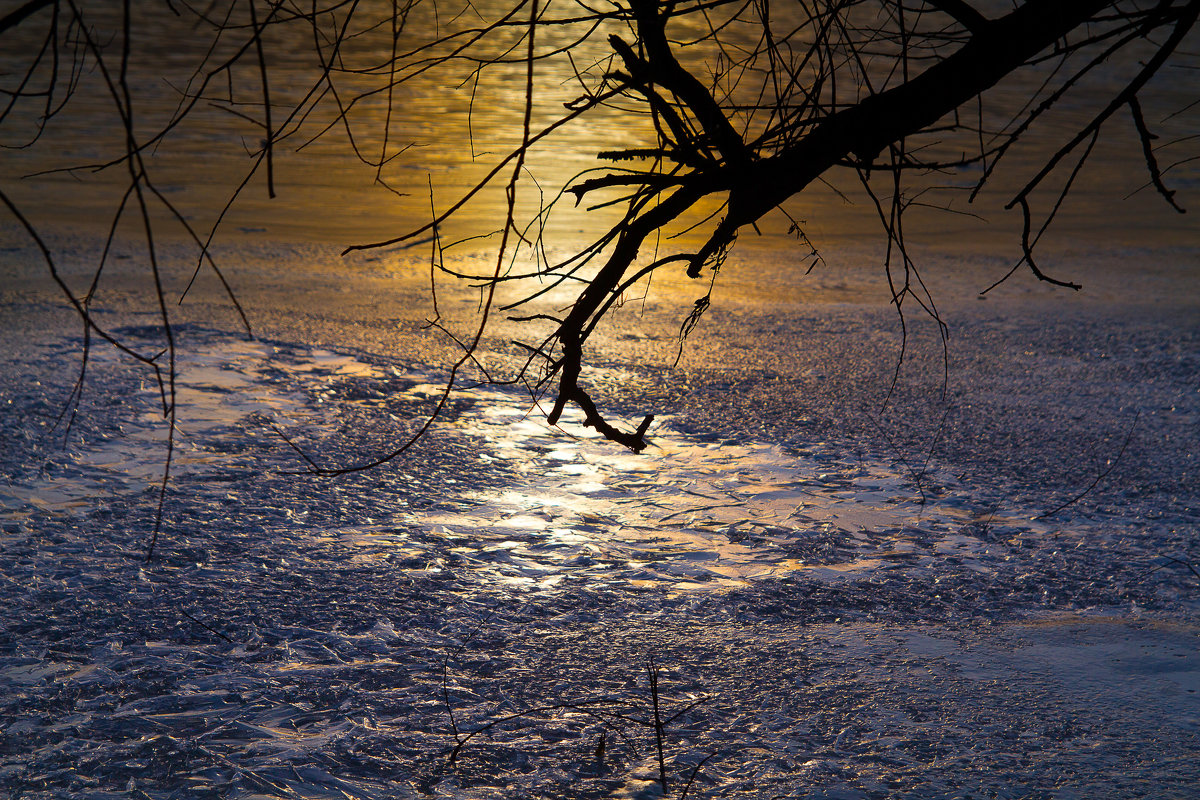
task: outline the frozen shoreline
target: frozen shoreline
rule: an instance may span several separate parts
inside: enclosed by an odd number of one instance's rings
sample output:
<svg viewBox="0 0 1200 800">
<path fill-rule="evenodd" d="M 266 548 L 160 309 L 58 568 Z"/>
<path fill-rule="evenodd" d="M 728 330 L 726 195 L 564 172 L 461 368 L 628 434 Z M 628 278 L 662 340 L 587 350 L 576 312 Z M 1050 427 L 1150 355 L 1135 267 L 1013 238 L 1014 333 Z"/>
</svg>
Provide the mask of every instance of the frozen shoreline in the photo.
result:
<svg viewBox="0 0 1200 800">
<path fill-rule="evenodd" d="M 1173 558 L 1193 559 L 1200 503 L 1194 450 L 1200 367 L 1200 319 L 1179 297 L 1158 314 L 1097 302 L 1046 316 L 1049 300 L 1033 298 L 1030 307 L 951 304 L 952 411 L 940 403 L 940 352 L 918 326 L 910 363 L 888 414 L 878 414 L 897 339 L 893 316 L 878 306 L 732 303 L 716 309 L 689 344 L 681 369 L 666 372 L 678 315 L 653 306 L 645 317 L 622 316 L 597 349 L 599 366 L 623 377 L 598 386 L 606 402 L 631 414 L 671 411 L 682 435 L 702 444 L 786 445 L 846 475 L 864 461 L 889 465 L 898 478 L 929 460 L 931 504 L 953 499 L 983 512 L 961 530 L 990 548 L 985 571 L 955 553 L 904 559 L 844 581 L 811 580 L 801 571 L 719 591 L 681 592 L 574 576 L 537 591 L 482 579 L 459 542 L 422 535 L 440 570 L 413 569 L 412 555 L 378 541 L 363 558 L 364 525 L 416 532 L 403 513 L 455 515 L 470 495 L 532 480 L 513 471 L 528 453 L 481 467 L 469 403 L 410 464 L 333 483 L 299 483 L 238 466 L 283 458 L 272 436 L 252 431 L 219 481 L 189 484 L 182 469 L 159 562 L 144 566 L 134 559 L 152 520 L 152 492 L 124 490 L 72 513 L 35 510 L 4 521 L 3 639 L 0 782 L 28 796 L 293 796 L 608 797 L 647 792 L 647 732 L 632 724 L 609 736 L 603 770 L 594 756 L 604 724 L 567 707 L 532 715 L 471 740 L 451 769 L 451 717 L 462 732 L 534 707 L 604 701 L 606 711 L 636 716 L 646 709 L 645 660 L 661 665 L 664 697 L 683 704 L 712 695 L 667 731 L 676 776 L 711 754 L 693 788 L 694 796 L 915 797 L 1020 796 L 1074 797 L 1187 796 L 1200 784 L 1200 658 L 1196 579 Z M 265 343 L 299 356 L 315 345 L 380 367 L 433 363 L 443 349 L 420 332 L 419 283 L 348 274 L 327 276 L 307 300 L 296 293 L 304 277 L 250 288 Z M 44 435 L 72 378 L 72 339 L 36 332 L 55 302 L 52 291 L 9 284 L 0 386 L 3 390 L 6 475 L 70 474 L 71 466 Z M 303 415 L 322 406 L 323 453 L 345 457 L 395 427 L 378 410 L 410 420 L 419 398 L 387 403 L 413 387 L 384 376 L 335 376 L 317 373 L 324 401 L 271 372 Z M 77 423 L 85 440 L 115 439 L 137 379 L 114 368 Z M 1093 492 L 1037 529 L 1014 518 L 1045 510 L 1088 485 L 1120 447 L 1135 413 L 1139 419 L 1119 465 Z M 153 317 L 133 313 L 137 297 L 111 296 L 113 326 L 148 325 Z M 209 293 L 182 314 L 229 320 Z M 185 325 L 185 347 L 233 337 Z M 936 554 L 935 544 L 902 523 L 898 537 Z"/>
</svg>

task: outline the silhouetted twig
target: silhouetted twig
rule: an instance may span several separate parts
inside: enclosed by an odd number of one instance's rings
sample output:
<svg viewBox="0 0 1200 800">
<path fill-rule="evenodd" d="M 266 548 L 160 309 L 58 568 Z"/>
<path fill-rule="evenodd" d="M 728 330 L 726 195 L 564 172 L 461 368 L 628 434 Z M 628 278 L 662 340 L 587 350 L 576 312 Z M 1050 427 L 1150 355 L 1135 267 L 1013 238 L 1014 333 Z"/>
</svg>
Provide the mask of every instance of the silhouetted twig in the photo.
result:
<svg viewBox="0 0 1200 800">
<path fill-rule="evenodd" d="M 1086 496 L 1105 478 L 1115 469 L 1130 442 L 1140 415 L 1140 411 L 1138 411 L 1131 422 L 1124 441 L 1116 456 L 1110 460 L 1108 467 L 1104 470 L 1082 491 L 1068 500 L 1048 511 L 1034 517 L 1035 520 L 1045 519 L 1063 510 Z"/>
</svg>

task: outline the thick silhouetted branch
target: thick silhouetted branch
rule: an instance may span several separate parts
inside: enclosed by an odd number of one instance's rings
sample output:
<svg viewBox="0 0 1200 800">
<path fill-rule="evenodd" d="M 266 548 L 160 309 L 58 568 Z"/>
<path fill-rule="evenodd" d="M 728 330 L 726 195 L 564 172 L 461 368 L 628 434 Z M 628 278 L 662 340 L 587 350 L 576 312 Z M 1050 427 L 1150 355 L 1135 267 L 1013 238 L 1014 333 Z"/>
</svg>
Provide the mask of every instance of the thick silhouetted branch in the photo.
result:
<svg viewBox="0 0 1200 800">
<path fill-rule="evenodd" d="M 647 89 L 658 85 L 671 90 L 680 110 L 701 122 L 704 141 L 676 142 L 681 151 L 703 151 L 705 142 L 714 142 L 721 158 L 672 178 L 679 186 L 663 204 L 626 225 L 610 258 L 584 290 L 556 334 L 564 350 L 554 369 L 561 370 L 558 396 L 549 419 L 556 422 L 566 402 L 577 402 L 591 421 L 590 400 L 578 384 L 583 344 L 605 297 L 612 300 L 645 238 L 691 208 L 703 196 L 723 192 L 728 194 L 728 210 L 705 244 L 688 258 L 688 275 L 694 278 L 732 244 L 740 228 L 751 225 L 835 167 L 848 162 L 868 168 L 881 150 L 926 130 L 1083 25 L 1109 3 L 1104 0 L 1032 0 L 1004 16 L 991 21 L 964 11 L 965 5 L 950 3 L 956 20 L 966 15 L 971 36 L 961 47 L 910 80 L 868 96 L 856 104 L 833 111 L 812 124 L 805 133 L 768 156 L 754 157 L 749 146 L 736 134 L 708 91 L 679 76 L 679 62 L 663 54 L 662 18 L 644 4 L 633 5 L 647 59 L 638 58 L 631 47 L 614 37 L 612 45 L 629 70 L 630 80 L 657 109 L 658 101 Z M 1028 265 L 1040 279 L 1053 281 L 1036 267 L 1028 233 L 1022 243 Z M 577 196 L 607 184 L 604 178 L 573 188 Z M 659 195 L 663 185 L 645 180 L 643 191 Z M 668 122 L 676 138 L 687 129 L 682 122 Z M 626 183 L 630 176 L 612 176 L 607 181 Z M 1186 18 L 1177 25 L 1172 37 L 1183 29 Z"/>
<path fill-rule="evenodd" d="M 962 0 L 928 0 L 928 5 L 946 14 L 951 17 L 969 31 L 973 33 L 979 33 L 987 26 L 988 20 L 975 8 Z"/>
<path fill-rule="evenodd" d="M 732 188 L 731 216 L 738 227 L 756 220 L 848 157 L 867 165 L 888 145 L 918 133 L 994 85 L 1032 57 L 1088 20 L 1108 3 L 1103 0 L 1033 0 L 1004 17 L 985 24 L 961 49 L 905 84 L 871 96 L 856 105 L 830 115 L 799 142 L 778 155 L 759 160 Z"/>
<path fill-rule="evenodd" d="M 29 17 L 42 9 L 56 5 L 59 0 L 29 0 L 29 1 L 10 12 L 0 19 L 0 37 L 10 29 L 15 27 Z"/>
<path fill-rule="evenodd" d="M 1155 147 L 1159 120 L 1143 111 L 1156 76 L 1176 59 L 1193 57 L 1184 45 L 1200 14 L 1200 0 L 1025 0 L 1002 4 L 957 0 L 812 0 L 774 4 L 769 0 L 617 0 L 600 11 L 566 0 L 463 3 L 464 15 L 447 14 L 439 0 L 437 29 L 413 27 L 411 19 L 428 0 L 375 5 L 351 1 L 301 7 L 270 0 L 216 0 L 203 11 L 184 6 L 207 43 L 169 118 L 156 128 L 135 117 L 130 34 L 141 19 L 130 0 L 119 3 L 120 23 L 101 35 L 85 0 L 28 0 L 0 17 L 0 46 L 32 33 L 40 46 L 1 88 L 11 109 L 46 98 L 35 127 L 48 125 L 52 102 L 66 103 L 79 75 L 99 74 L 122 147 L 74 170 L 103 170 L 124 163 L 130 175 L 112 230 L 128 211 L 149 220 L 148 203 L 161 205 L 198 245 L 197 269 L 207 264 L 228 289 L 208 249 L 244 189 L 264 165 L 268 194 L 275 194 L 275 163 L 318 140 L 337 136 L 369 170 L 370 180 L 400 193 L 399 156 L 421 152 L 399 138 L 404 88 L 423 82 L 472 91 L 486 71 L 525 67 L 520 123 L 475 184 L 431 211 L 428 222 L 347 251 L 434 240 L 432 274 L 469 282 L 481 290 L 480 316 L 466 332 L 451 333 L 439 317 L 430 323 L 463 350 L 430 419 L 411 437 L 354 467 L 311 467 L 325 475 L 382 463 L 403 453 L 425 434 L 479 350 L 497 310 L 532 330 L 511 382 L 523 382 L 535 397 L 553 391 L 548 418 L 557 424 L 571 405 L 602 435 L 634 450 L 644 449 L 651 414 L 630 431 L 609 422 L 587 388 L 588 339 L 636 283 L 666 268 L 709 283 L 701 301 L 689 302 L 680 340 L 697 325 L 726 256 L 747 226 L 757 231 L 778 210 L 803 248 L 802 262 L 820 255 L 784 206 L 791 198 L 840 173 L 859 185 L 878 216 L 885 253 L 881 266 L 906 336 L 905 310 L 915 305 L 943 326 L 905 238 L 906 210 L 922 204 L 920 180 L 932 172 L 973 170 L 971 200 L 988 185 L 999 164 L 1021 168 L 1005 155 L 1029 142 L 1033 129 L 1078 97 L 1085 124 L 1051 129 L 1051 144 L 1005 200 L 1020 216 L 1017 265 L 1044 282 L 1077 287 L 1045 273 L 1035 251 L 1084 170 L 1107 120 L 1128 108 L 1150 185 L 1178 212 L 1184 207 L 1166 184 L 1159 157 L 1186 137 Z M 261 142 L 203 238 L 155 187 L 145 153 L 170 146 L 171 135 L 206 106 L 227 111 L 231 124 L 251 124 Z M 595 155 L 606 163 L 549 190 L 530 218 L 519 218 L 521 174 L 536 152 L 571 146 L 569 134 L 599 114 L 615 115 L 593 130 L 613 131 Z M 504 187 L 503 207 L 482 215 L 503 223 L 478 232 L 499 252 L 480 270 L 441 260 L 446 226 L 469 216 L 489 188 Z M 552 262 L 540 232 L 561 199 L 587 210 L 616 208 L 618 213 L 567 255 Z M 566 63 L 580 90 L 574 100 L 534 114 L 536 65 Z M 289 86 L 274 65 L 280 46 L 294 49 L 297 41 L 310 41 L 308 82 Z M 1037 88 L 1011 107 L 996 107 L 997 84 L 1026 69 Z M 133 351 L 97 326 L 87 306 L 103 271 L 103 256 L 86 298 L 67 295 L 90 333 Z M 533 305 L 566 288 L 574 293 L 552 313 Z M 524 294 L 496 301 L 499 285 L 529 282 Z M 168 370 L 160 375 L 164 406 L 171 407 Z M 47 9 L 54 12 L 44 30 L 29 23 Z M 694 231 L 700 243 L 684 246 L 677 234 Z M 11 130 L 16 113 L 0 115 L 0 130 Z M 170 352 L 170 316 L 159 304 Z M 151 248 L 150 280 L 161 289 Z M 586 45 L 587 61 L 571 58 Z"/>
</svg>

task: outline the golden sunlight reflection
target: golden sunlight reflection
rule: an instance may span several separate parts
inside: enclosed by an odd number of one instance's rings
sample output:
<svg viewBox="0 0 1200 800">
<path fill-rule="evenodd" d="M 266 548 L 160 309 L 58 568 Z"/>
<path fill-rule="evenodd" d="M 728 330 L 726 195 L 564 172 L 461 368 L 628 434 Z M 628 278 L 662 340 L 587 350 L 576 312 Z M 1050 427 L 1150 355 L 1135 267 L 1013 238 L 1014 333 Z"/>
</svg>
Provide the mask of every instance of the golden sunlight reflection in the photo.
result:
<svg viewBox="0 0 1200 800">
<path fill-rule="evenodd" d="M 982 558 L 987 547 L 964 531 L 974 517 L 968 508 L 926 507 L 901 474 L 875 461 L 817 461 L 786 449 L 761 443 L 695 442 L 663 425 L 655 430 L 653 449 L 638 457 L 597 443 L 592 432 L 566 423 L 557 431 L 524 414 L 526 404 L 514 395 L 492 390 L 482 394 L 484 410 L 459 417 L 456 424 L 524 476 L 510 488 L 470 494 L 460 510 L 412 515 L 407 521 L 464 543 L 456 551 L 476 570 L 501 573 L 506 584 L 544 590 L 549 576 L 565 574 L 599 584 L 614 581 L 639 586 L 663 586 L 672 591 L 718 590 L 802 572 L 815 579 L 839 580 L 862 575 L 897 562 L 912 563 L 937 557 Z M 430 396 L 437 386 L 414 386 L 415 396 Z M 918 547 L 917 540 L 930 538 L 933 545 Z"/>
<path fill-rule="evenodd" d="M 278 198 L 268 198 L 264 167 L 254 175 L 220 225 L 224 237 L 331 242 L 343 245 L 393 238 L 419 227 L 463 197 L 520 143 L 525 101 L 524 35 L 520 14 L 472 52 L 494 64 L 448 57 L 465 33 L 503 17 L 515 6 L 510 0 L 484 0 L 470 4 L 420 3 L 411 8 L 395 45 L 388 25 L 363 24 L 325 83 L 310 31 L 299 24 L 272 27 L 267 52 L 273 103 L 284 124 L 275 153 L 274 176 Z M 597 159 L 600 152 L 650 146 L 656 141 L 650 118 L 632 112 L 633 102 L 616 98 L 540 140 L 530 151 L 518 183 L 516 216 L 526 243 L 518 247 L 518 265 L 535 261 L 534 242 L 551 260 L 573 252 L 620 219 L 620 204 L 589 210 L 589 204 L 618 200 L 619 192 L 598 193 L 579 207 L 559 193 L 581 174 L 629 165 Z M 14 197 L 34 221 L 63 214 L 81 226 L 106 227 L 125 187 L 122 169 L 60 171 L 31 180 L 15 180 L 30 173 L 102 163 L 121 151 L 122 134 L 98 74 L 81 74 L 79 91 L 36 148 L 7 150 L 5 166 Z M 235 70 L 226 97 L 219 90 L 146 157 L 150 177 L 202 236 L 212 229 L 228 199 L 261 152 L 261 128 L 254 121 L 257 66 L 249 62 Z M 1079 233 L 1103 224 L 1111 237 L 1153 230 L 1160 244 L 1195 235 L 1190 227 L 1160 213 L 1159 200 L 1144 189 L 1133 133 L 1120 127 L 1103 137 L 1060 219 L 1060 229 Z M 613 65 L 609 34 L 632 38 L 625 22 L 584 23 L 540 26 L 537 33 L 531 130 L 541 131 L 569 113 L 567 105 L 596 90 Z M 162 6 L 145 7 L 131 61 L 138 101 L 136 126 L 145 135 L 163 127 L 176 110 L 208 43 Z M 951 204 L 955 214 L 915 204 L 905 224 L 913 240 L 975 251 L 1013 246 L 1017 220 L 998 206 L 1009 198 L 1003 189 L 968 207 L 961 198 L 974 176 L 931 176 L 930 206 Z M 817 245 L 832 250 L 879 238 L 878 221 L 851 170 L 809 188 L 786 206 Z M 463 240 L 458 256 L 495 248 L 507 212 L 503 187 L 512 171 L 506 167 L 439 232 L 443 245 Z M 748 231 L 738 245 L 806 259 L 780 215 L 762 221 L 762 238 Z M 1187 120 L 1165 115 L 1185 103 L 1188 82 L 1156 87 L 1164 140 L 1178 138 Z M 1049 146 L 1034 130 L 1008 158 L 1012 180 L 1024 181 Z M 995 107 L 1018 107 L 1042 77 L 1032 71 L 997 86 Z M 699 76 L 709 76 L 724 56 L 705 44 L 680 50 L 681 61 Z M 394 54 L 420 50 L 435 30 L 446 42 L 397 72 L 387 65 Z M 581 5 L 554 0 L 540 3 L 543 19 L 586 15 Z M 672 24 L 672 36 L 682 43 L 703 35 L 695 16 Z M 388 19 L 387 4 L 365 1 L 354 19 Z M 98 30 L 117 25 L 119 7 L 94 10 Z M 720 198 L 712 198 L 678 229 L 720 212 Z M 164 211 L 159 233 L 184 238 L 184 231 Z M 663 239 L 647 245 L 666 250 L 687 245 L 699 231 L 678 240 Z M 734 24 L 721 30 L 727 45 L 747 47 Z M 219 41 L 212 58 L 228 57 L 236 43 L 230 36 Z M 37 109 L 24 108 L 29 136 L 36 129 Z M 1171 174 L 1182 183 L 1192 179 L 1185 164 Z M 1047 129 L 1057 136 L 1069 120 L 1055 120 Z M 788 8 L 773 10 L 783 26 Z M 991 226 L 973 214 L 1005 221 Z"/>
</svg>

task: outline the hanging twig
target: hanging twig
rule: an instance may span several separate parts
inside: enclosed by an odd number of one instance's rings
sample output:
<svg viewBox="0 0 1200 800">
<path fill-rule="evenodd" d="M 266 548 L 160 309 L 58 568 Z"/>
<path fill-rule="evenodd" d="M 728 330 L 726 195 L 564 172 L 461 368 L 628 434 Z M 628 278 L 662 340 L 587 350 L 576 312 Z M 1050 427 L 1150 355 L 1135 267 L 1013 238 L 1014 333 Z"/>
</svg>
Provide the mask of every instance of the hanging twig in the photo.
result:
<svg viewBox="0 0 1200 800">
<path fill-rule="evenodd" d="M 1115 469 L 1130 442 L 1140 415 L 1139 409 L 1130 425 L 1126 437 L 1120 449 L 1115 457 L 1109 461 L 1107 468 L 1096 477 L 1083 491 L 1056 507 L 1032 518 L 1038 520 L 1047 518 L 1061 511 L 1085 497 L 1104 479 Z"/>
</svg>

